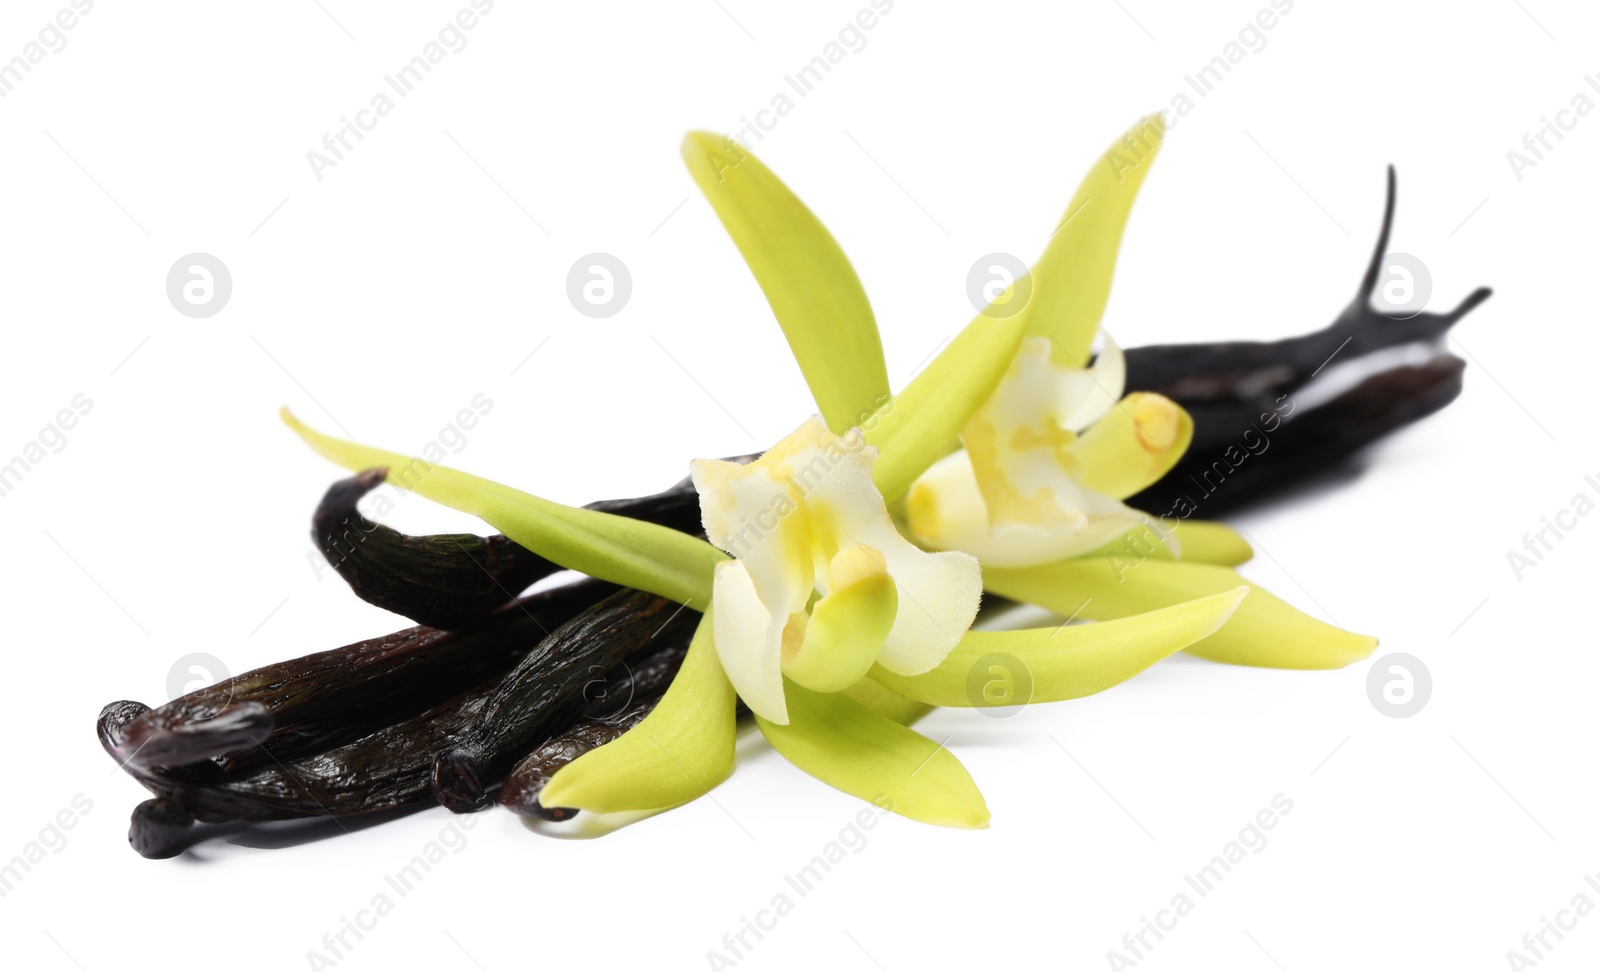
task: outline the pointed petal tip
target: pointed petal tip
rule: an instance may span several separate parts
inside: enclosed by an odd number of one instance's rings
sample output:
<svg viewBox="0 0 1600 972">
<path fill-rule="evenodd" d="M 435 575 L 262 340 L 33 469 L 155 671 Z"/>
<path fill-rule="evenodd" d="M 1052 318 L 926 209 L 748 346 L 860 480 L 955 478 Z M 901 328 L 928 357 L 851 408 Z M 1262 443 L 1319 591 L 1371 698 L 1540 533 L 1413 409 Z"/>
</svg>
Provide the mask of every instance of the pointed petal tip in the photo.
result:
<svg viewBox="0 0 1600 972">
<path fill-rule="evenodd" d="M 971 830 L 988 830 L 991 825 L 991 814 L 981 793 L 974 788 L 973 795 L 975 803 L 962 812 L 953 814 L 948 819 L 929 819 L 924 822 L 952 829 Z"/>
<path fill-rule="evenodd" d="M 720 137 L 708 130 L 698 129 L 693 129 L 685 133 L 681 146 L 685 149 L 692 147 L 702 147 L 716 142 Z"/>
<path fill-rule="evenodd" d="M 1226 604 L 1225 609 L 1219 612 L 1215 622 L 1210 629 L 1210 633 L 1214 633 L 1225 625 L 1232 617 L 1251 590 L 1250 585 L 1246 584 L 1233 589 L 1211 596 L 1214 601 Z"/>
<path fill-rule="evenodd" d="M 568 772 L 574 764 L 570 763 L 557 771 L 541 790 L 539 796 L 540 803 L 547 806 L 557 806 L 582 811 L 593 811 L 592 807 L 583 805 L 586 801 L 582 792 L 581 776 Z"/>
<path fill-rule="evenodd" d="M 686 165 L 692 169 L 698 162 L 717 149 L 721 144 L 721 137 L 705 130 L 692 130 L 686 133 L 680 144 L 680 154 Z"/>
</svg>

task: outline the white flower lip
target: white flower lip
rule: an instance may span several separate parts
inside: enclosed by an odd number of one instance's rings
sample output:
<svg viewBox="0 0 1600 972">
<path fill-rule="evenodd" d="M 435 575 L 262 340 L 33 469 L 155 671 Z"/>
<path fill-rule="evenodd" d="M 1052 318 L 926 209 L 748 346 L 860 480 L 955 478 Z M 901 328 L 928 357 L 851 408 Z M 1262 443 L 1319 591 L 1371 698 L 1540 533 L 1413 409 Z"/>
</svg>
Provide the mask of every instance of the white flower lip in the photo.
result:
<svg viewBox="0 0 1600 972">
<path fill-rule="evenodd" d="M 819 599 L 860 579 L 872 566 L 892 579 L 898 605 L 875 662 L 896 673 L 915 676 L 933 668 L 947 656 L 975 619 L 983 585 L 978 560 L 962 552 L 926 553 L 900 535 L 870 475 L 877 454 L 855 429 L 844 438 L 831 433 L 815 415 L 759 459 L 746 465 L 701 459 L 691 465 L 708 540 L 737 559 L 718 565 L 713 590 L 712 617 L 717 656 L 740 696 L 760 717 L 782 725 L 788 721 L 783 683 L 784 633 L 799 634 Z M 849 577 L 835 581 L 828 575 L 837 553 L 859 548 L 841 561 L 854 564 Z"/>
<path fill-rule="evenodd" d="M 1004 567 L 1029 566 L 1087 553 L 1151 518 L 1083 484 L 1079 460 L 1070 449 L 1082 433 L 1116 407 L 1126 379 L 1122 350 L 1105 334 L 1103 350 L 1089 368 L 1065 366 L 1054 360 L 1052 342 L 1046 338 L 1026 338 L 1001 385 L 968 424 L 962 438 L 966 447 L 935 464 L 913 488 L 908 501 L 913 534 L 934 548 L 967 550 L 988 565 Z"/>
</svg>

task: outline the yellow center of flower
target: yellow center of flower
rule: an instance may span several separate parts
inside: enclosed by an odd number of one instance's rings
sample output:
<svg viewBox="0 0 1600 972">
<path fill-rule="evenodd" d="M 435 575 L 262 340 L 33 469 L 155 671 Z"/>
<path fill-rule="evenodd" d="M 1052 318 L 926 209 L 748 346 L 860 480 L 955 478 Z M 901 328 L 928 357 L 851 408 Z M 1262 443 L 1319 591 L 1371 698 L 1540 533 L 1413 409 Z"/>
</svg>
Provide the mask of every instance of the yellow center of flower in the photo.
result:
<svg viewBox="0 0 1600 972">
<path fill-rule="evenodd" d="M 736 558 L 717 565 L 712 598 L 714 637 L 719 659 L 742 698 L 760 716 L 779 725 L 787 721 L 784 678 L 816 692 L 837 692 L 851 686 L 878 664 L 904 674 L 920 674 L 939 664 L 971 625 L 982 592 L 977 561 L 963 553 L 927 553 L 900 536 L 871 477 L 877 450 L 866 445 L 858 431 L 840 438 L 814 417 L 755 461 L 744 465 L 700 459 L 692 467 L 708 540 Z"/>
</svg>

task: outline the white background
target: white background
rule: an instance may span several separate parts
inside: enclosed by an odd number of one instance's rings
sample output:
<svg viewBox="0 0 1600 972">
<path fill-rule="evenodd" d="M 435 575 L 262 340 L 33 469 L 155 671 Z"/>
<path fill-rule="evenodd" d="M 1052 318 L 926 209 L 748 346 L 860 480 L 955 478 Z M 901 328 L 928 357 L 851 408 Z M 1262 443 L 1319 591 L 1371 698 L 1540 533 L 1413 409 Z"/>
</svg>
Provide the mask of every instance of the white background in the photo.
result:
<svg viewBox="0 0 1600 972">
<path fill-rule="evenodd" d="M 191 651 L 215 654 L 234 672 L 403 626 L 311 567 L 308 514 L 337 471 L 308 452 L 274 417 L 282 402 L 319 427 L 404 451 L 419 449 L 480 391 L 495 403 L 453 464 L 568 502 L 651 491 L 680 478 L 690 457 L 751 452 L 789 432 L 812 407 L 768 308 L 677 157 L 685 130 L 735 131 L 850 22 L 867 0 L 773 6 L 748 0 L 522 5 L 505 0 L 320 182 L 305 158 L 468 2 L 119 5 L 102 1 L 1 101 L 0 274 L 6 301 L 0 456 L 16 455 L 80 391 L 94 409 L 0 504 L 6 617 L 0 860 L 17 853 L 79 795 L 93 807 L 0 903 L 8 968 L 108 970 L 175 964 L 294 970 L 454 818 L 440 809 L 286 848 L 239 835 L 157 863 L 126 847 L 126 814 L 145 794 L 98 749 L 91 724 L 104 702 L 165 702 L 168 668 Z M 987 832 L 948 832 L 889 817 L 737 966 L 744 969 L 1096 968 L 1278 793 L 1294 803 L 1269 840 L 1139 962 L 1139 969 L 1492 969 L 1576 895 L 1600 862 L 1594 827 L 1594 561 L 1600 518 L 1580 525 L 1519 582 L 1505 558 L 1600 472 L 1593 443 L 1595 191 L 1600 119 L 1589 115 L 1519 181 L 1505 154 L 1589 86 L 1600 11 L 1551 0 L 1416 3 L 1300 1 L 1172 133 L 1132 218 L 1106 325 L 1124 344 L 1297 334 L 1326 324 L 1353 293 L 1382 213 L 1384 164 L 1399 166 L 1394 246 L 1431 267 L 1436 309 L 1487 283 L 1497 294 L 1456 331 L 1471 361 L 1460 401 L 1372 451 L 1354 474 L 1237 521 L 1259 542 L 1247 575 L 1307 610 L 1426 661 L 1435 693 L 1420 715 L 1392 720 L 1367 701 L 1367 662 L 1328 674 L 1249 670 L 1178 657 L 1101 696 L 997 719 L 946 709 L 921 724 L 969 766 L 994 813 Z M 1248 2 L 899 3 L 756 147 L 842 241 L 874 301 L 895 386 L 972 315 L 963 284 L 974 259 L 997 249 L 1035 258 L 1083 173 L 1134 118 L 1162 107 L 1268 3 Z M 810 780 L 751 738 L 734 777 L 708 799 L 595 840 L 553 840 L 498 810 L 339 962 L 341 968 L 699 968 L 857 813 L 857 802 Z M 619 315 L 595 321 L 568 304 L 567 269 L 594 250 L 615 254 L 632 270 L 633 297 Z M 232 300 L 208 320 L 178 315 L 163 291 L 173 261 L 200 250 L 232 270 Z M 66 1 L 14 0 L 0 12 L 0 59 L 17 55 Z M 1577 970 L 1600 960 L 1600 917 L 1587 916 L 1538 967 Z M 481 525 L 409 497 L 390 523 L 427 532 Z"/>
</svg>

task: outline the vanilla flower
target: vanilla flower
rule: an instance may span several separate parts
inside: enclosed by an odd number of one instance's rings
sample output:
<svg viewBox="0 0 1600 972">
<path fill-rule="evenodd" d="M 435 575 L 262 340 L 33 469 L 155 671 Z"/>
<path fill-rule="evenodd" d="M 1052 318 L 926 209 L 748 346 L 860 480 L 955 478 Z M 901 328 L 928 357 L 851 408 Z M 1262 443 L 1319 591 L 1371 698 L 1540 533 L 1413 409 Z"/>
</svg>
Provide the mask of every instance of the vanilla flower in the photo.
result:
<svg viewBox="0 0 1600 972">
<path fill-rule="evenodd" d="M 990 812 L 970 775 L 951 750 L 908 727 L 930 705 L 974 707 L 1069 700 L 1106 690 L 1180 650 L 1232 663 L 1298 668 L 1337 667 L 1369 654 L 1375 641 L 1313 620 L 1230 569 L 1250 556 L 1249 545 L 1222 525 L 1184 522 L 1129 568 L 1111 548 L 1143 519 L 1121 501 L 1169 471 L 1192 437 L 1190 417 L 1161 395 L 1123 394 L 1122 355 L 1108 338 L 1089 366 L 1125 221 L 1163 133 L 1151 118 L 1132 128 L 1091 172 L 1032 272 L 1029 303 L 1016 315 L 980 314 L 906 386 L 892 395 L 875 317 L 849 260 L 816 216 L 762 163 L 731 141 L 696 132 L 682 146 L 691 173 L 760 285 L 821 413 L 748 465 L 701 460 L 691 465 L 709 541 L 602 512 L 573 508 L 457 471 L 432 466 L 409 489 L 485 520 L 528 549 L 569 569 L 673 599 L 705 613 L 678 674 L 653 710 L 627 734 L 574 760 L 552 777 L 539 798 L 543 804 L 597 812 L 662 810 L 693 801 L 730 776 L 736 756 L 737 704 L 742 697 L 766 741 L 797 768 L 836 788 L 911 819 L 951 827 L 987 827 Z M 983 590 L 1096 623 L 998 632 L 969 631 Z M 408 458 L 322 435 L 285 416 L 315 450 L 348 468 L 407 467 Z M 997 658 L 1027 677 L 1021 697 L 989 690 Z M 890 513 L 903 514 L 920 548 L 902 535 Z"/>
<path fill-rule="evenodd" d="M 902 676 L 920 675 L 941 663 L 971 625 L 978 608 L 982 586 L 979 562 L 965 553 L 927 553 L 901 537 L 871 476 L 878 449 L 866 445 L 860 431 L 837 437 L 816 416 L 749 465 L 700 459 L 691 465 L 708 540 L 737 559 L 717 564 L 713 589 L 713 634 L 722 667 L 752 712 L 776 724 L 788 724 L 783 677 L 816 692 L 837 692 L 857 683 L 877 663 Z"/>
<path fill-rule="evenodd" d="M 1109 337 L 1092 368 L 1060 364 L 1048 337 L 1028 337 L 990 400 L 968 422 L 961 437 L 965 448 L 939 461 L 913 486 L 909 496 L 909 529 L 919 540 L 934 548 L 967 550 L 989 566 L 1018 567 L 1047 563 L 1093 551 L 1144 524 L 1176 550 L 1177 540 L 1147 515 L 1119 502 L 1161 478 L 1182 455 L 1192 437 L 1193 422 L 1183 409 L 1161 395 L 1137 392 L 1120 401 L 1125 374 L 1121 351 Z"/>
</svg>

